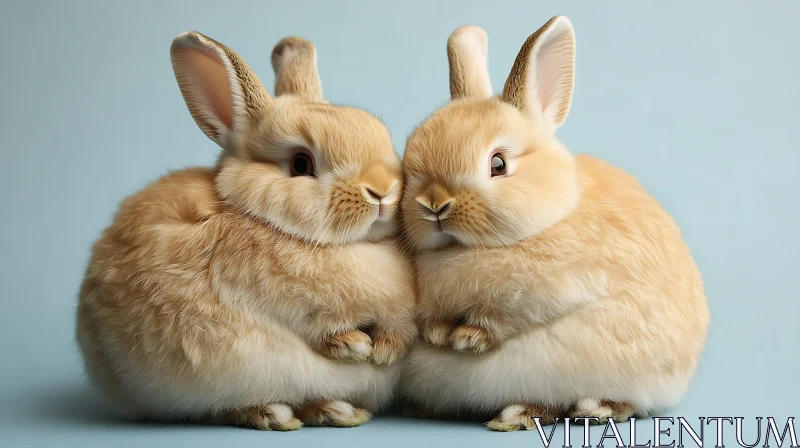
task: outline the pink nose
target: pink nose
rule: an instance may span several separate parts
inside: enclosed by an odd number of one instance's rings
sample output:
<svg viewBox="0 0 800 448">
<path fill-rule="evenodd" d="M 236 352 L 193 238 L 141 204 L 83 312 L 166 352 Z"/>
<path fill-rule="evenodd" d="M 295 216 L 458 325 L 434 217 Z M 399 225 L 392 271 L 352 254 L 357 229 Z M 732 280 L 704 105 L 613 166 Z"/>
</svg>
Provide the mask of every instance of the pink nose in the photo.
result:
<svg viewBox="0 0 800 448">
<path fill-rule="evenodd" d="M 450 198 L 441 202 L 418 201 L 424 208 L 423 213 L 430 219 L 438 220 L 447 218 L 452 211 L 455 200 L 454 198 Z"/>
<path fill-rule="evenodd" d="M 382 194 L 378 192 L 374 189 L 370 187 L 365 187 L 365 191 L 367 195 L 368 196 L 372 199 L 379 202 L 386 196 L 388 192 Z"/>
</svg>

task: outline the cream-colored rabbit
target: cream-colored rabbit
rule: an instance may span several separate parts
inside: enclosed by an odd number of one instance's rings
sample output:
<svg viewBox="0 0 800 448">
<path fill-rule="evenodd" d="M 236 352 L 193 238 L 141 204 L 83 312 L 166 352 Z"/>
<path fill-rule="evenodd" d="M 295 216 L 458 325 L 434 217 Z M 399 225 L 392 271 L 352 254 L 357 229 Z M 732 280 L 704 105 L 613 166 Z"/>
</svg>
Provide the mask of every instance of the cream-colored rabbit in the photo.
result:
<svg viewBox="0 0 800 448">
<path fill-rule="evenodd" d="M 631 175 L 591 156 L 572 156 L 553 134 L 567 117 L 573 92 L 575 43 L 572 25 L 566 17 L 555 17 L 524 42 L 500 97 L 492 97 L 486 63 L 486 34 L 474 26 L 455 30 L 448 43 L 452 101 L 423 122 L 408 140 L 404 161 L 405 187 L 401 210 L 407 241 L 418 250 L 416 257 L 420 328 L 423 340 L 409 358 L 401 384 L 402 394 L 425 414 L 490 413 L 497 416 L 487 424 L 498 431 L 532 427 L 534 416 L 546 423 L 557 416 L 584 416 L 620 420 L 676 404 L 686 389 L 704 345 L 709 317 L 701 277 L 674 221 Z"/>
<path fill-rule="evenodd" d="M 302 424 L 354 426 L 370 419 L 369 410 L 377 410 L 391 401 L 399 375 L 397 360 L 408 351 L 415 337 L 413 272 L 390 238 L 397 227 L 395 213 L 401 192 L 400 162 L 383 123 L 362 110 L 328 105 L 322 98 L 314 45 L 297 37 L 282 39 L 271 56 L 276 73 L 275 99 L 270 96 L 242 59 L 230 49 L 199 33 L 187 32 L 174 39 L 170 52 L 177 80 L 191 114 L 204 133 L 224 149 L 215 168 L 189 168 L 165 176 L 124 201 L 113 222 L 95 245 L 80 294 L 76 334 L 92 381 L 130 416 L 157 419 L 199 419 L 264 429 L 292 430 Z"/>
</svg>

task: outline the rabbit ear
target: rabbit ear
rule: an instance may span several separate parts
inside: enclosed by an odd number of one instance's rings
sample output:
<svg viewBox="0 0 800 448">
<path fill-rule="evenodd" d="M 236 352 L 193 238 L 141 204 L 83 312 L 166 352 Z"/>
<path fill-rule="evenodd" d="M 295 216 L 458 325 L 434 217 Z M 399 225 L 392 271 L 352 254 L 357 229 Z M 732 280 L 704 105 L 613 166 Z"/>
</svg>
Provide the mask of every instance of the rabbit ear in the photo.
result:
<svg viewBox="0 0 800 448">
<path fill-rule="evenodd" d="M 323 101 L 321 82 L 317 71 L 316 60 L 316 48 L 311 42 L 299 37 L 291 36 L 283 39 L 276 45 L 272 53 L 271 60 L 276 77 L 275 84 L 275 95 L 296 95 L 312 101 Z"/>
<path fill-rule="evenodd" d="M 450 75 L 450 84 L 451 100 L 465 97 L 492 97 L 492 89 L 487 65 L 488 47 L 488 37 L 484 30 L 476 26 L 468 26 L 457 28 L 448 39 L 447 47 Z"/>
<path fill-rule="evenodd" d="M 204 133 L 223 148 L 228 149 L 236 145 L 238 136 L 252 124 L 269 104 L 270 97 L 256 76 L 240 56 L 225 46 L 197 32 L 191 31 L 180 34 L 173 40 L 170 51 L 173 69 L 182 94 L 193 118 Z"/>
<path fill-rule="evenodd" d="M 515 61 L 504 87 L 502 98 L 522 110 L 541 118 L 547 127 L 554 132 L 565 120 L 569 111 L 574 88 L 575 56 L 575 38 L 573 28 L 569 19 L 563 16 L 556 16 L 528 38 L 522 47 Z"/>
</svg>

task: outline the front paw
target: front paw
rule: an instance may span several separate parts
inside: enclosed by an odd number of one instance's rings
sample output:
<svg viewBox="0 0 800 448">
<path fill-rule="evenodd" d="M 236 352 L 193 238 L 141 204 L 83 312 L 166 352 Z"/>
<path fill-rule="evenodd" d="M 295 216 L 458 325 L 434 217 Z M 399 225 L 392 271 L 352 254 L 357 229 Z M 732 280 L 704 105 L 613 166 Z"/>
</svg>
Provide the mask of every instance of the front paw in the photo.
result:
<svg viewBox="0 0 800 448">
<path fill-rule="evenodd" d="M 373 352 L 373 342 L 369 335 L 359 330 L 349 330 L 344 332 L 331 333 L 324 338 L 321 351 L 324 356 L 334 360 L 352 362 L 363 362 L 368 360 Z"/>
<path fill-rule="evenodd" d="M 423 340 L 433 345 L 440 347 L 446 347 L 450 346 L 450 335 L 456 327 L 456 323 L 442 320 L 427 319 L 421 321 L 419 327 L 421 336 Z"/>
<path fill-rule="evenodd" d="M 454 350 L 464 352 L 472 352 L 478 354 L 483 353 L 495 347 L 496 343 L 495 339 L 485 328 L 467 324 L 459 326 L 452 331 L 449 336 L 449 343 Z"/>
<path fill-rule="evenodd" d="M 372 363 L 380 365 L 389 365 L 394 363 L 406 356 L 410 351 L 414 339 L 403 334 L 388 332 L 379 330 L 374 333 L 372 356 Z"/>
</svg>

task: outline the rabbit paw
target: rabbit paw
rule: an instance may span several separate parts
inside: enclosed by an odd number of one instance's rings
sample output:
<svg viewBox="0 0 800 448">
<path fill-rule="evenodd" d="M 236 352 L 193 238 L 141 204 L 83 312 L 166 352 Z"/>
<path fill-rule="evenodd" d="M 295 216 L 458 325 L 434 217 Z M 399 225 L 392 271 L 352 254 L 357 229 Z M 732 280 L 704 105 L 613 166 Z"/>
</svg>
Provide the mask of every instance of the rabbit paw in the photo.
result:
<svg viewBox="0 0 800 448">
<path fill-rule="evenodd" d="M 401 359 L 410 351 L 412 340 L 400 334 L 378 331 L 374 336 L 372 354 L 371 358 L 373 363 L 381 365 L 389 365 L 394 363 Z"/>
<path fill-rule="evenodd" d="M 370 420 L 372 416 L 369 412 L 363 409 L 355 408 L 352 404 L 342 401 L 325 401 L 307 405 L 298 412 L 300 419 L 306 424 L 312 426 L 320 426 L 353 427 L 358 426 Z"/>
<path fill-rule="evenodd" d="M 423 340 L 433 345 L 440 347 L 446 347 L 450 345 L 450 341 L 449 339 L 452 332 L 456 327 L 455 323 L 447 321 L 426 319 L 420 323 L 420 332 Z"/>
<path fill-rule="evenodd" d="M 490 430 L 506 432 L 513 431 L 522 429 L 526 430 L 535 429 L 536 425 L 534 418 L 539 418 L 540 426 L 553 425 L 558 417 L 554 409 L 534 404 L 521 405 L 517 404 L 508 406 L 501 411 L 495 418 L 485 424 Z"/>
<path fill-rule="evenodd" d="M 487 330 L 481 327 L 465 324 L 454 329 L 449 337 L 449 342 L 453 349 L 464 352 L 468 350 L 477 354 L 483 353 L 494 347 L 494 340 Z"/>
<path fill-rule="evenodd" d="M 303 425 L 294 415 L 292 410 L 288 405 L 277 403 L 272 403 L 262 406 L 254 406 L 230 411 L 226 416 L 226 423 L 236 426 L 264 430 L 291 431 L 299 428 Z"/>
<path fill-rule="evenodd" d="M 371 356 L 373 349 L 372 341 L 369 335 L 359 330 L 349 330 L 344 332 L 332 333 L 325 337 L 323 341 L 322 353 L 327 357 L 335 360 L 353 362 L 360 362 L 367 361 Z"/>
<path fill-rule="evenodd" d="M 592 399 L 581 399 L 575 406 L 570 415 L 571 418 L 592 418 L 598 420 L 590 420 L 590 424 L 605 424 L 610 418 L 617 422 L 624 422 L 634 415 L 633 407 L 627 403 L 623 403 L 606 400 L 597 402 L 599 401 Z"/>
</svg>

